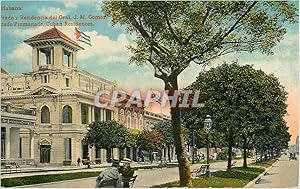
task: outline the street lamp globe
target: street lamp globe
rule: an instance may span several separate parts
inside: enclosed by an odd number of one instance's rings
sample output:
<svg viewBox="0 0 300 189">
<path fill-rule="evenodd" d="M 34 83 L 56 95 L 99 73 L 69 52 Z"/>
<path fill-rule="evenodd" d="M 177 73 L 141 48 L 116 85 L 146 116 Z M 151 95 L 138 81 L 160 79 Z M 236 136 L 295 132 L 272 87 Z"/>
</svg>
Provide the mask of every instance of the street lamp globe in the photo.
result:
<svg viewBox="0 0 300 189">
<path fill-rule="evenodd" d="M 212 126 L 212 120 L 210 115 L 207 115 L 204 121 L 204 126 L 207 132 L 209 132 Z"/>
</svg>

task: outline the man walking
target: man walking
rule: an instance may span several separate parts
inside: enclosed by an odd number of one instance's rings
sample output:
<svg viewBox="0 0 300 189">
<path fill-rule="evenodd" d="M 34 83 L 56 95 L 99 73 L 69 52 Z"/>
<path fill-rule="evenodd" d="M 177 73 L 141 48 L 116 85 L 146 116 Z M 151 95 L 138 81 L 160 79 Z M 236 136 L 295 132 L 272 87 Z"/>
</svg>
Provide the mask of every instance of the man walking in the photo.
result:
<svg viewBox="0 0 300 189">
<path fill-rule="evenodd" d="M 78 157 L 77 161 L 77 165 L 79 168 L 81 160 L 80 157 Z"/>
</svg>

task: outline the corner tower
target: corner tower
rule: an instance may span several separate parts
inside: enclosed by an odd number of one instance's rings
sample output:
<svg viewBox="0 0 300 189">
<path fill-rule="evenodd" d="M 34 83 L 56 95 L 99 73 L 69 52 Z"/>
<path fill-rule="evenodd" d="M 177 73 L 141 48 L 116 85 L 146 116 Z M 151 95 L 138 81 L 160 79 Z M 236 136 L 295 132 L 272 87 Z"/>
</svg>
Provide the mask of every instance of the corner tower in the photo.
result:
<svg viewBox="0 0 300 189">
<path fill-rule="evenodd" d="M 60 31 L 55 27 L 54 27 L 44 32 L 34 36 L 24 41 L 24 42 L 32 47 L 32 66 L 33 72 L 49 70 L 64 69 L 77 69 L 77 50 L 84 49 L 66 35 Z"/>
</svg>

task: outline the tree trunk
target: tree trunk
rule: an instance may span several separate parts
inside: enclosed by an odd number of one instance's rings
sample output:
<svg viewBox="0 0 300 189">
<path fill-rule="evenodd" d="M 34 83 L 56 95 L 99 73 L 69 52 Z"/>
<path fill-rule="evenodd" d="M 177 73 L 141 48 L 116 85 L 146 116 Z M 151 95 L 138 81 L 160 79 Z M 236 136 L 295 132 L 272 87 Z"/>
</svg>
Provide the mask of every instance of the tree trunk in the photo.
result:
<svg viewBox="0 0 300 189">
<path fill-rule="evenodd" d="M 112 148 L 106 148 L 106 159 L 108 160 L 105 160 L 109 163 L 110 163 L 112 159 L 111 154 L 111 150 L 110 149 Z"/>
<path fill-rule="evenodd" d="M 177 105 L 176 107 L 171 107 L 171 117 L 173 133 L 176 152 L 178 162 L 179 166 L 179 171 L 180 185 L 181 187 L 185 186 L 189 187 L 192 186 L 192 180 L 190 167 L 187 155 L 187 153 L 184 140 L 184 136 L 181 125 L 181 112 Z M 170 84 L 169 82 L 165 82 L 165 89 L 169 91 L 169 96 L 173 95 L 175 90 L 178 90 L 178 86 L 177 75 L 176 77 L 170 78 Z M 172 103 L 171 99 L 169 103 Z M 178 99 L 176 99 L 177 101 L 178 103 Z"/>
<path fill-rule="evenodd" d="M 244 143 L 243 146 L 243 168 L 247 168 L 247 140 L 245 137 L 243 143 Z"/>
<path fill-rule="evenodd" d="M 228 141 L 228 160 L 227 164 L 228 162 L 227 168 L 228 170 L 231 169 L 232 165 L 232 151 L 233 143 L 233 139 L 231 135 L 231 132 L 229 132 Z"/>
<path fill-rule="evenodd" d="M 255 162 L 257 165 L 258 162 L 258 158 L 257 157 L 258 153 L 256 148 L 255 150 Z"/>
<path fill-rule="evenodd" d="M 271 156 L 273 160 L 274 157 L 274 148 L 271 148 Z"/>
<path fill-rule="evenodd" d="M 171 158 L 170 147 L 169 145 L 167 150 L 168 152 L 168 159 L 171 164 Z"/>
<path fill-rule="evenodd" d="M 120 147 L 118 148 L 119 152 L 119 160 L 123 159 L 124 158 L 123 149 L 125 148 L 122 147 Z"/>
</svg>

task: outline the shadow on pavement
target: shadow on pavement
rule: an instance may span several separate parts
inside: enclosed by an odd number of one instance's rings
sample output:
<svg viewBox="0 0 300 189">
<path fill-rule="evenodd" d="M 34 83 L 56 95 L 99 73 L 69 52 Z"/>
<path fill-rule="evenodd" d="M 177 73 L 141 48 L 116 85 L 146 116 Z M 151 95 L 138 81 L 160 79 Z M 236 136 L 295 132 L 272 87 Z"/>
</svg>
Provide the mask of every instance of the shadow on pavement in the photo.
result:
<svg viewBox="0 0 300 189">
<path fill-rule="evenodd" d="M 264 175 L 275 175 L 280 173 L 268 173 L 268 172 Z"/>
<path fill-rule="evenodd" d="M 260 179 L 258 183 L 255 184 L 260 184 L 273 183 L 269 181 L 268 181 L 265 179 Z"/>
</svg>

